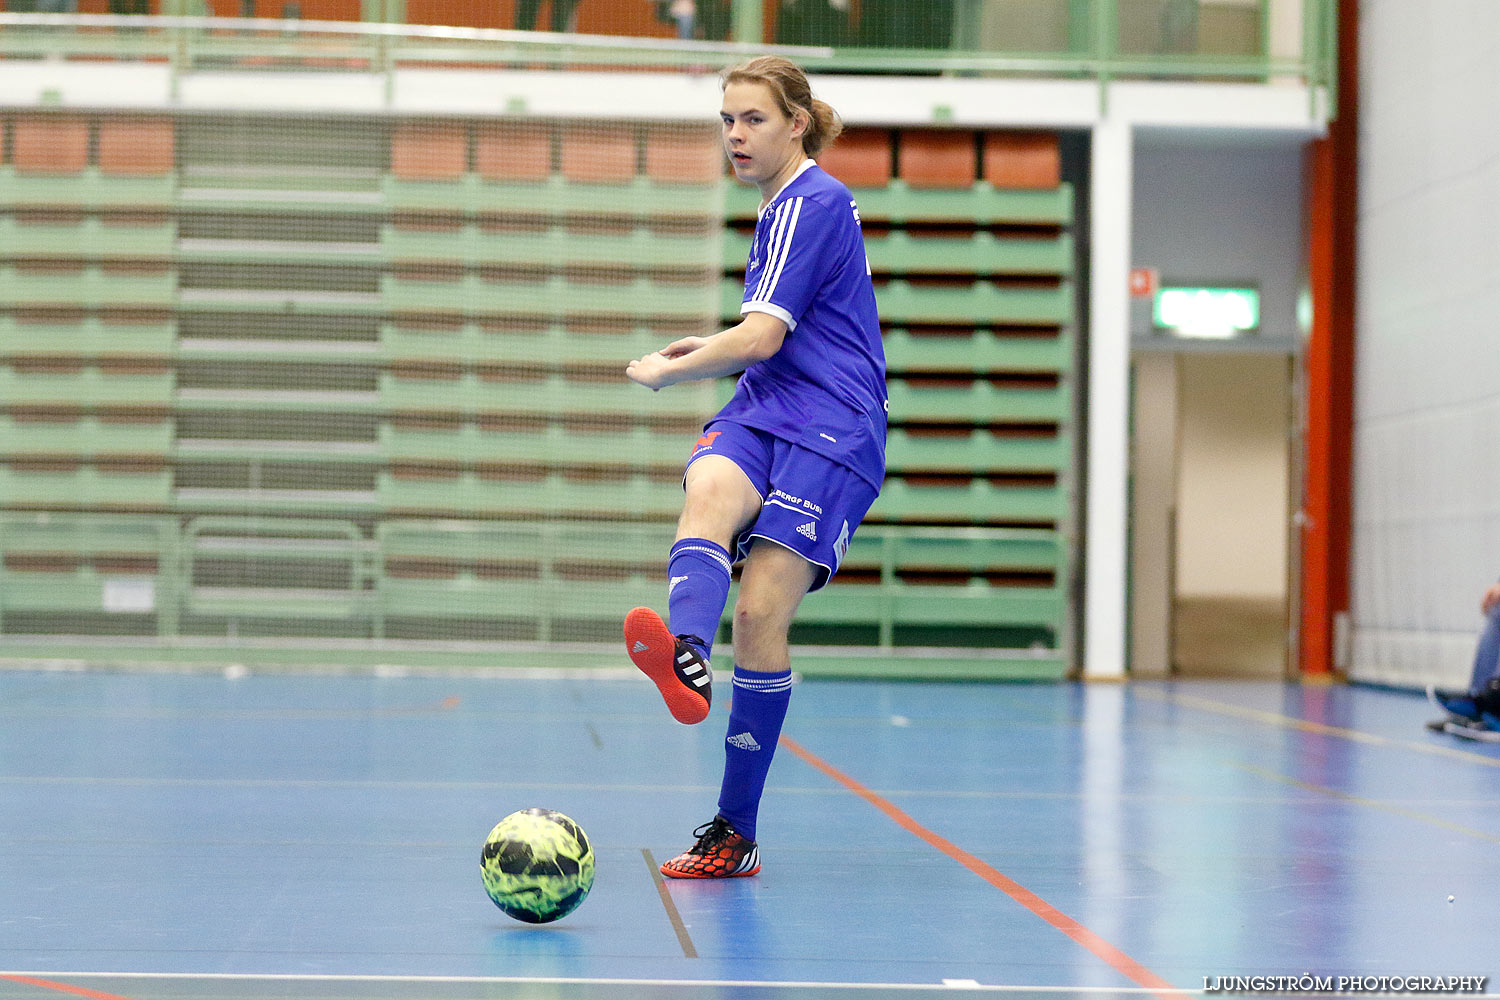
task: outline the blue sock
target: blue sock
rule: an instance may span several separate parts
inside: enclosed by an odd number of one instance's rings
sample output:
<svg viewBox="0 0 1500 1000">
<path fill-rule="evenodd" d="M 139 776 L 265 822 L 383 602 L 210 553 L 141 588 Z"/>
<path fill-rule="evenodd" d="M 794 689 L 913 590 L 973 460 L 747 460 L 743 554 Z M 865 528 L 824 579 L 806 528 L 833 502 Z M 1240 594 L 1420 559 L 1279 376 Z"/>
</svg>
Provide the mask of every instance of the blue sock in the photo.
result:
<svg viewBox="0 0 1500 1000">
<path fill-rule="evenodd" d="M 790 670 L 773 674 L 748 671 L 736 665 L 733 674 L 733 693 L 725 746 L 726 760 L 718 807 L 719 812 L 742 837 L 754 841 L 759 803 L 789 703 L 792 683 Z"/>
<path fill-rule="evenodd" d="M 731 576 L 731 561 L 728 551 L 714 542 L 699 538 L 684 538 L 677 541 L 669 551 L 668 566 L 669 585 L 668 596 L 669 615 L 668 628 L 676 635 L 691 635 L 699 637 L 703 642 L 702 654 L 708 659 L 727 600 Z"/>
</svg>

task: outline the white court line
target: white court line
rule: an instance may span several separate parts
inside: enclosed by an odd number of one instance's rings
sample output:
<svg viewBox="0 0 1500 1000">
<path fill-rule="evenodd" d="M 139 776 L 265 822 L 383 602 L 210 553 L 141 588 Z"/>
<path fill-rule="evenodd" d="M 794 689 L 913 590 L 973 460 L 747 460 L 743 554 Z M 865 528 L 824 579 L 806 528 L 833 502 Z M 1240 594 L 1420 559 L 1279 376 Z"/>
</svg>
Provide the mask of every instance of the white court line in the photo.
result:
<svg viewBox="0 0 1500 1000">
<path fill-rule="evenodd" d="M 880 983 L 687 979 L 643 979 L 567 977 L 517 977 L 290 974 L 140 972 L 74 972 L 50 970 L 32 971 L 0 970 L 0 977 L 9 976 L 56 979 L 123 979 L 201 981 L 380 983 L 405 984 L 551 985 L 797 989 L 908 990 L 960 989 L 1004 993 L 1030 992 L 1081 995 L 1137 994 L 1142 995 L 1198 995 L 1202 991 L 1183 988 L 1166 990 L 1141 987 L 987 985 L 971 980 L 944 980 L 940 983 Z M 1500 996 L 1495 994 L 1467 994 L 1480 999 Z"/>
<path fill-rule="evenodd" d="M 18 775 L 0 774 L 0 786 L 65 786 L 204 788 L 290 788 L 311 789 L 484 791 L 493 790 L 528 789 L 585 792 L 655 793 L 667 790 L 684 791 L 716 790 L 719 786 L 704 783 L 681 785 L 571 782 L 567 783 L 505 780 L 471 780 L 252 778 L 197 778 L 134 776 Z M 1079 792 L 950 791 L 931 789 L 871 789 L 878 795 L 890 799 L 1017 801 L 1082 801 L 1087 797 Z M 1279 804 L 1289 801 L 1289 795 L 1230 795 L 1189 798 L 1174 795 L 1164 796 L 1142 793 L 1119 796 L 1125 802 L 1209 805 L 1246 804 Z M 1500 804 L 1500 799 L 1480 796 L 1436 798 L 1391 798 L 1383 802 L 1435 808 L 1462 806 L 1494 807 Z M 827 787 L 785 786 L 778 788 L 779 794 L 812 797 L 828 797 L 846 794 L 841 790 Z M 0 708 L 0 718 L 13 713 Z M 134 713 L 121 713 L 120 718 Z"/>
</svg>

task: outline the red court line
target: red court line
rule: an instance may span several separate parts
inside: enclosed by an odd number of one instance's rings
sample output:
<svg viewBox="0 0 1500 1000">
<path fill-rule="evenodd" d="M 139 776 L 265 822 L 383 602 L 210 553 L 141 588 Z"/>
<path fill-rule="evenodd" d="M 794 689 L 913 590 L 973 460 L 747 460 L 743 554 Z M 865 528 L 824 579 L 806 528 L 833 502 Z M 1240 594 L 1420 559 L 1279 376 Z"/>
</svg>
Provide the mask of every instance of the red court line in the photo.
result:
<svg viewBox="0 0 1500 1000">
<path fill-rule="evenodd" d="M 79 986 L 42 979 L 16 975 L 0 974 L 0 979 L 40 988 L 83 997 L 93 1000 L 131 1000 L 119 995 L 102 992 Z"/>
<path fill-rule="evenodd" d="M 876 808 L 899 826 L 971 871 L 1056 929 L 1074 940 L 1117 971 L 1142 987 L 1169 992 L 1173 996 L 1180 995 L 1180 990 L 1148 969 L 1088 928 L 1059 910 L 1033 892 L 977 857 L 923 826 L 894 804 L 829 764 L 783 734 L 780 744 L 813 768 L 823 773 Z"/>
</svg>

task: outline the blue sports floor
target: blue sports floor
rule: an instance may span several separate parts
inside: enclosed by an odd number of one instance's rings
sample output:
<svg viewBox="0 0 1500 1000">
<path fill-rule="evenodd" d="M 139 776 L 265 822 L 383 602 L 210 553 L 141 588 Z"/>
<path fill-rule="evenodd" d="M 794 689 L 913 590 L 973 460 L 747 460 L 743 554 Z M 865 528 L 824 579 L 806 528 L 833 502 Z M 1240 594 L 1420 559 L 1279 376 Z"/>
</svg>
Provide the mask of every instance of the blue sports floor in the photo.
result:
<svg viewBox="0 0 1500 1000">
<path fill-rule="evenodd" d="M 1431 709 L 1416 695 L 1354 687 L 1212 682 L 1111 685 L 984 685 L 809 681 L 798 685 L 760 819 L 763 874 L 730 882 L 664 883 L 654 872 L 714 810 L 724 733 L 724 686 L 708 723 L 691 729 L 671 722 L 649 683 L 631 673 L 488 678 L 0 672 L 0 998 L 422 997 L 617 1000 L 640 997 L 795 998 L 931 997 L 978 990 L 1033 997 L 1175 995 L 1235 976 L 1489 976 L 1488 993 L 1500 991 L 1500 751 L 1423 730 Z M 540 927 L 513 922 L 490 903 L 479 880 L 479 849 L 490 827 L 506 813 L 535 805 L 565 811 L 590 833 L 599 863 L 594 893 L 565 921 Z"/>
</svg>

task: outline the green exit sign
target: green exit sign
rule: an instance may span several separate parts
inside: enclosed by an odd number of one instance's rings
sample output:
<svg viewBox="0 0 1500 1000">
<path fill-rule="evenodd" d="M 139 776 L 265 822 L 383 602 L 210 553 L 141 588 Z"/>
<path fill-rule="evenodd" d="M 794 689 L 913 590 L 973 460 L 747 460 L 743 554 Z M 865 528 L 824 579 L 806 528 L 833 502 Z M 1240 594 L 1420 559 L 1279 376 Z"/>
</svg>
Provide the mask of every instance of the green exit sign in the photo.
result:
<svg viewBox="0 0 1500 1000">
<path fill-rule="evenodd" d="M 1250 288 L 1165 286 L 1158 289 L 1154 297 L 1153 319 L 1156 327 L 1176 336 L 1212 339 L 1229 339 L 1257 330 L 1260 324 L 1258 291 Z"/>
</svg>

